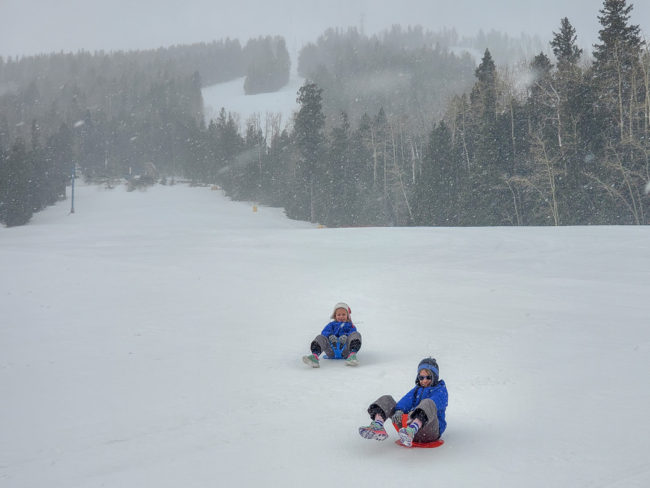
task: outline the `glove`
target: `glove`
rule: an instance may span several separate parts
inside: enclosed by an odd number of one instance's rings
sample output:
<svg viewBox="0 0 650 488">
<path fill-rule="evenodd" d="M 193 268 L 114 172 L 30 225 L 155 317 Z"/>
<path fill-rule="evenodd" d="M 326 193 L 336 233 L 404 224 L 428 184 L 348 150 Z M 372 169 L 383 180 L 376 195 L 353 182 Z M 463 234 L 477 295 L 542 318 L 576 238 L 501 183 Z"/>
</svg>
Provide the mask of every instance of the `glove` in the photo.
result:
<svg viewBox="0 0 650 488">
<path fill-rule="evenodd" d="M 339 342 L 342 347 L 346 342 L 347 340 L 347 335 L 343 335 L 339 337 Z"/>
<path fill-rule="evenodd" d="M 393 423 L 401 428 L 402 426 L 402 420 L 403 412 L 400 410 L 396 410 L 392 417 L 392 421 Z"/>
<path fill-rule="evenodd" d="M 328 338 L 330 342 L 334 347 L 337 343 L 337 337 L 333 334 L 331 335 Z"/>
</svg>

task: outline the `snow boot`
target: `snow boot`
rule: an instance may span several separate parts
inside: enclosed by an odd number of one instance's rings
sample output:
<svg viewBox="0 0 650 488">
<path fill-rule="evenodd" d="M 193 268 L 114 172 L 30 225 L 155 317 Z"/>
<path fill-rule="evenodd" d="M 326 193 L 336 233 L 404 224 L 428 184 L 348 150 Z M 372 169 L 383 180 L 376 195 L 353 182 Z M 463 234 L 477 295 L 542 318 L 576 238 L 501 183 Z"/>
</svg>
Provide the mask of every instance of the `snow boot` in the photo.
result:
<svg viewBox="0 0 650 488">
<path fill-rule="evenodd" d="M 388 435 L 383 425 L 376 421 L 373 421 L 369 426 L 359 427 L 359 432 L 360 436 L 366 439 L 374 439 L 380 441 L 385 440 L 388 436 Z"/>
<path fill-rule="evenodd" d="M 407 447 L 412 447 L 413 441 L 415 434 L 415 429 L 409 426 L 410 427 L 404 427 L 399 430 L 398 433 L 402 444 Z"/>
<path fill-rule="evenodd" d="M 360 363 L 359 362 L 356 356 L 356 353 L 351 353 L 345 361 L 345 364 L 348 366 L 356 366 Z"/>
<path fill-rule="evenodd" d="M 318 357 L 314 354 L 310 354 L 302 357 L 303 362 L 313 368 L 319 368 L 320 366 Z"/>
</svg>

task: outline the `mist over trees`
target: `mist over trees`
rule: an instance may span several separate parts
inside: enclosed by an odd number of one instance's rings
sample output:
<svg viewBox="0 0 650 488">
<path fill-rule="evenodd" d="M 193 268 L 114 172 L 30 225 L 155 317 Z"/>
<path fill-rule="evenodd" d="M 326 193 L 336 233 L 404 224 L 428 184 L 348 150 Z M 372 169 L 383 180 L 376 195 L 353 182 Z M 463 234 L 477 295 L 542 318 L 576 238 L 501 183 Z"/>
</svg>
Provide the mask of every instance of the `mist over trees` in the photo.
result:
<svg viewBox="0 0 650 488">
<path fill-rule="evenodd" d="M 281 127 L 279 117 L 249 119 L 242 135 L 236 115 L 223 110 L 205 125 L 200 91 L 207 75 L 210 81 L 245 76 L 250 89 L 263 91 L 281 84 L 289 68 L 283 39 L 269 37 L 250 41 L 243 49 L 234 41 L 132 53 L 61 54 L 0 62 L 0 220 L 7 225 L 25 224 L 34 212 L 64 196 L 66 180 L 74 166 L 89 180 L 110 183 L 155 166 L 155 179 L 185 178 L 196 184 L 220 185 L 231 198 L 284 207 L 288 216 L 332 226 L 387 225 L 525 225 L 648 224 L 650 167 L 650 52 L 638 26 L 629 23 L 631 8 L 624 0 L 605 0 L 596 14 L 602 28 L 592 54 L 577 48 L 578 34 L 567 17 L 560 20 L 549 44 L 528 56 L 523 70 L 500 62 L 491 48 L 482 45 L 478 59 L 456 49 L 488 36 L 460 40 L 451 30 L 436 34 L 397 26 L 371 39 L 354 30 L 329 30 L 301 51 L 298 69 L 308 78 L 297 94 L 298 108 L 291 127 Z M 500 57 L 508 52 L 509 39 L 491 32 L 492 41 L 502 39 Z"/>
<path fill-rule="evenodd" d="M 407 117 L 413 130 L 438 120 L 442 117 L 450 98 L 471 89 L 476 61 L 471 52 L 479 55 L 488 47 L 497 54 L 501 64 L 515 64 L 542 48 L 541 41 L 523 35 L 517 40 L 496 32 L 480 33 L 476 36 L 460 38 L 454 30 L 431 32 L 419 26 L 402 27 L 396 24 L 390 30 L 368 37 L 355 28 L 326 30 L 314 43 L 307 44 L 300 52 L 297 72 L 323 89 L 323 110 L 327 117 L 336 120 L 341 112 L 345 111 L 351 120 L 356 122 L 363 113 L 377 113 L 382 107 L 388 117 Z"/>
<path fill-rule="evenodd" d="M 243 52 L 247 67 L 244 88 L 246 95 L 268 92 L 275 92 L 284 86 L 289 82 L 290 68 L 291 62 L 284 38 L 278 36 L 274 37 L 268 37 L 249 40 Z"/>
</svg>

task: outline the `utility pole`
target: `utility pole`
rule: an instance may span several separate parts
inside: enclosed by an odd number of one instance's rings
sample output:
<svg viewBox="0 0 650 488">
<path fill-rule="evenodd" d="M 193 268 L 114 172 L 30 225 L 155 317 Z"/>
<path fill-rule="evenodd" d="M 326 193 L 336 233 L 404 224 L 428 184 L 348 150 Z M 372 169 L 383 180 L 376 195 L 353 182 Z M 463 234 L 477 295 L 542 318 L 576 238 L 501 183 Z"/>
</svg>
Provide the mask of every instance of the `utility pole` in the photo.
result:
<svg viewBox="0 0 650 488">
<path fill-rule="evenodd" d="M 72 166 L 71 181 L 71 208 L 70 213 L 73 214 L 75 213 L 74 205 L 74 201 L 75 193 L 74 194 L 75 188 L 75 164 L 74 162 Z"/>
<path fill-rule="evenodd" d="M 74 196 L 76 172 L 76 162 L 73 157 L 72 165 L 71 182 L 71 208 L 70 213 L 73 214 L 75 213 L 74 204 Z M 74 129 L 81 127 L 85 124 L 85 120 L 78 120 L 74 125 Z M 84 135 L 80 134 L 80 137 Z"/>
</svg>

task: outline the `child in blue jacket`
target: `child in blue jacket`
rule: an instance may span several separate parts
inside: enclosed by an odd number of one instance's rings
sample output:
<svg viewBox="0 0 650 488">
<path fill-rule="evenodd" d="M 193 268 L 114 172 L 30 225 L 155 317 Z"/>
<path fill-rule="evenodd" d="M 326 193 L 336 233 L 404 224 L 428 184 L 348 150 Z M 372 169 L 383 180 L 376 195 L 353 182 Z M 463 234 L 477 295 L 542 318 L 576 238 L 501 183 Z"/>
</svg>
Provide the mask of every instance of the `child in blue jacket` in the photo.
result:
<svg viewBox="0 0 650 488">
<path fill-rule="evenodd" d="M 398 403 L 389 395 L 384 395 L 370 405 L 368 412 L 372 420 L 371 425 L 359 428 L 359 433 L 363 438 L 384 441 L 388 436 L 383 424 L 390 417 L 397 427 L 401 443 L 410 448 L 414 441 L 418 443 L 428 443 L 438 440 L 446 428 L 445 412 L 448 402 L 448 394 L 444 380 L 439 379 L 439 368 L 436 359 L 429 357 L 420 361 L 415 382 L 416 386 L 405 395 Z M 402 427 L 403 414 L 408 414 L 407 425 Z"/>
<path fill-rule="evenodd" d="M 351 317 L 351 309 L 346 303 L 340 302 L 335 305 L 331 317 L 332 321 L 328 323 L 319 335 L 315 337 L 311 344 L 311 354 L 302 357 L 304 363 L 314 368 L 320 367 L 319 356 L 324 352 L 331 358 L 335 357 L 334 347 L 341 351 L 341 357 L 345 359 L 345 365 L 354 366 L 358 365 L 358 360 L 355 354 L 360 350 L 362 338 L 360 334 L 352 322 Z"/>
</svg>

